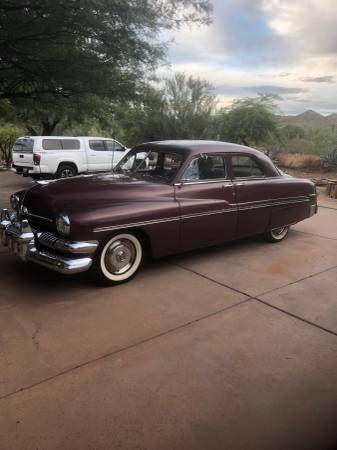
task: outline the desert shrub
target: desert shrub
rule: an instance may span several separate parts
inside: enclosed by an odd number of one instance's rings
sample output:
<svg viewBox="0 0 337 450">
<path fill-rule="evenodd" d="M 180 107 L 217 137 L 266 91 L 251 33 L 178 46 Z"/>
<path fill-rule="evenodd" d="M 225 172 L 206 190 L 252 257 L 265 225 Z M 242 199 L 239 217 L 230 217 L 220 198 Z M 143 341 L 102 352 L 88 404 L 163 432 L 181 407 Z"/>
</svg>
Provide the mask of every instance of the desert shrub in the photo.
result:
<svg viewBox="0 0 337 450">
<path fill-rule="evenodd" d="M 320 157 L 316 155 L 309 154 L 295 153 L 282 153 L 277 155 L 278 164 L 282 167 L 288 168 L 303 169 L 313 169 L 321 167 L 322 161 Z"/>
<path fill-rule="evenodd" d="M 322 158 L 324 162 L 325 165 L 330 166 L 337 166 L 337 149 L 334 149 L 326 153 Z"/>
<path fill-rule="evenodd" d="M 299 153 L 308 154 L 317 154 L 317 150 L 313 145 L 311 141 L 307 139 L 297 138 L 296 138 L 284 141 L 281 142 L 281 151 L 285 153 L 290 153 L 295 154 Z"/>
<path fill-rule="evenodd" d="M 11 162 L 11 150 L 13 145 L 18 137 L 23 134 L 23 130 L 13 125 L 4 125 L 0 127 L 0 160 L 7 166 L 9 166 Z"/>
</svg>

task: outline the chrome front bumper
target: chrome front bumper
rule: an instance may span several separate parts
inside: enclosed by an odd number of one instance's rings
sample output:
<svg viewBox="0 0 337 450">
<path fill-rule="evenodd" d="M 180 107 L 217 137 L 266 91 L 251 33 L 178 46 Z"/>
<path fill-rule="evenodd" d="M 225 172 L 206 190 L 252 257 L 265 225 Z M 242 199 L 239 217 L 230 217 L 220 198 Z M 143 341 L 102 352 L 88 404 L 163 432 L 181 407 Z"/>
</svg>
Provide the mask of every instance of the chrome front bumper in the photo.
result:
<svg viewBox="0 0 337 450">
<path fill-rule="evenodd" d="M 39 232 L 38 230 L 32 230 L 27 219 L 19 220 L 15 214 L 10 215 L 7 209 L 2 209 L 0 212 L 0 240 L 3 245 L 8 248 L 11 254 L 19 257 L 23 261 L 36 263 L 55 271 L 65 274 L 71 274 L 87 271 L 91 266 L 93 261 L 92 256 L 96 250 L 98 245 L 97 241 L 84 242 L 82 241 L 72 241 L 60 238 L 52 233 Z"/>
</svg>

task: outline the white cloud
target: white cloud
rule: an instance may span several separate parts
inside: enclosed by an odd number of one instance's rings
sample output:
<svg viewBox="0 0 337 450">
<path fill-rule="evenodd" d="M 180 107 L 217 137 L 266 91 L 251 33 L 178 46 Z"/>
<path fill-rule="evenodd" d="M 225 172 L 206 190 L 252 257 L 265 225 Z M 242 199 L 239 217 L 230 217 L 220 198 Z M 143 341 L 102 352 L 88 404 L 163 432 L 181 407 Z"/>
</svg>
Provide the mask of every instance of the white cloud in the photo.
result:
<svg viewBox="0 0 337 450">
<path fill-rule="evenodd" d="M 337 0 L 214 0 L 214 23 L 210 26 L 186 28 L 174 34 L 175 42 L 170 46 L 169 59 L 172 63 L 171 68 L 162 68 L 159 72 L 165 76 L 174 71 L 180 71 L 209 81 L 215 88 L 215 92 L 219 95 L 220 103 L 226 105 L 236 98 L 254 94 L 258 89 L 273 90 L 283 96 L 281 107 L 285 113 L 300 112 L 307 108 L 312 108 L 322 112 L 331 112 L 337 110 L 337 28 Z"/>
<path fill-rule="evenodd" d="M 337 29 L 336 25 L 337 17 L 337 5 L 336 0 L 265 0 L 263 6 L 264 11 L 268 14 L 268 24 L 273 31 L 278 35 L 289 40 L 293 40 L 293 44 L 298 47 L 299 57 L 309 55 L 337 55 Z"/>
</svg>

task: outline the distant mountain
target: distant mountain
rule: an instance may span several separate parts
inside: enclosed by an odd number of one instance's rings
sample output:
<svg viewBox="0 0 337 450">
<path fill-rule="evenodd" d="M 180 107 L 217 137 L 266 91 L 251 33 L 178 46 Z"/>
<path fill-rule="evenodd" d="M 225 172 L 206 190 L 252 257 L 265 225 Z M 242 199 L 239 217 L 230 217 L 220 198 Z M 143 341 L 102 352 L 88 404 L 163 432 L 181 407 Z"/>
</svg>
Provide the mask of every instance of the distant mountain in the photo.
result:
<svg viewBox="0 0 337 450">
<path fill-rule="evenodd" d="M 312 110 L 308 110 L 298 115 L 279 116 L 279 120 L 281 125 L 294 125 L 299 126 L 305 129 L 312 129 L 328 127 L 337 127 L 337 113 L 335 113 L 325 116 Z"/>
<path fill-rule="evenodd" d="M 327 122 L 331 125 L 336 126 L 337 122 L 337 113 L 333 113 L 325 117 L 326 122 Z"/>
</svg>

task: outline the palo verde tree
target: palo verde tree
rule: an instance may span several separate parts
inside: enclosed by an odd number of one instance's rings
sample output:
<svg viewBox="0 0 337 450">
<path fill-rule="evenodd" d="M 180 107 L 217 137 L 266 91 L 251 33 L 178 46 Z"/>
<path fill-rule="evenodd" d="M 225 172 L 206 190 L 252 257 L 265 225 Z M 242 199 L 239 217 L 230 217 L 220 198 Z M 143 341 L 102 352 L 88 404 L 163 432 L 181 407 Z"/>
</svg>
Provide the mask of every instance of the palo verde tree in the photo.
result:
<svg viewBox="0 0 337 450">
<path fill-rule="evenodd" d="M 218 122 L 221 126 L 219 134 L 221 138 L 233 142 L 243 144 L 248 146 L 253 145 L 258 145 L 264 142 L 273 134 L 277 132 L 277 119 L 275 113 L 275 103 L 278 97 L 274 95 L 261 94 L 254 98 L 247 98 L 236 100 L 229 109 L 222 110 L 218 118 Z"/>
<path fill-rule="evenodd" d="M 211 132 L 212 126 L 213 114 L 216 104 L 216 99 L 212 92 L 212 86 L 206 81 L 190 76 L 188 77 L 182 73 L 176 73 L 173 77 L 166 80 L 165 87 L 165 92 L 166 112 L 168 123 L 168 133 L 171 138 L 189 139 L 205 139 L 209 137 Z"/>
<path fill-rule="evenodd" d="M 144 75 L 153 69 L 158 61 L 165 54 L 165 45 L 157 39 L 162 30 L 177 27 L 186 22 L 203 23 L 208 22 L 211 8 L 208 0 L 155 0 L 133 1 L 108 0 L 0 0 L 0 99 L 7 99 L 21 107 L 23 100 L 42 105 L 36 108 L 46 134 L 51 133 L 58 119 L 45 112 L 51 111 L 54 100 L 58 99 L 57 109 L 64 109 L 69 113 L 69 106 L 74 98 L 78 100 L 84 96 L 93 95 L 100 97 L 127 100 L 133 99 L 140 89 L 140 80 L 144 80 Z"/>
<path fill-rule="evenodd" d="M 129 105 L 124 114 L 119 114 L 121 125 L 132 143 L 144 141 L 167 139 L 205 139 L 210 138 L 212 130 L 213 113 L 216 103 L 215 97 L 212 92 L 212 87 L 205 81 L 176 72 L 172 77 L 162 80 L 159 87 L 148 86 L 139 102 Z"/>
</svg>

